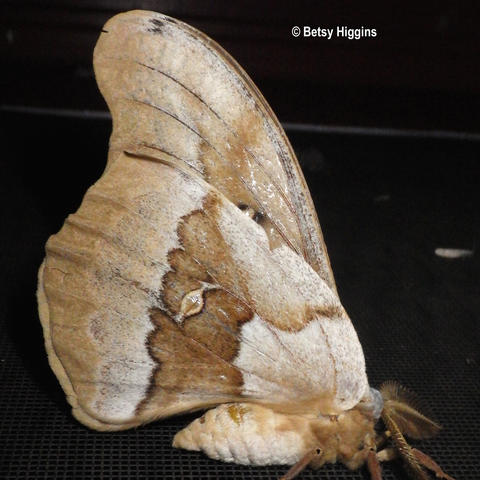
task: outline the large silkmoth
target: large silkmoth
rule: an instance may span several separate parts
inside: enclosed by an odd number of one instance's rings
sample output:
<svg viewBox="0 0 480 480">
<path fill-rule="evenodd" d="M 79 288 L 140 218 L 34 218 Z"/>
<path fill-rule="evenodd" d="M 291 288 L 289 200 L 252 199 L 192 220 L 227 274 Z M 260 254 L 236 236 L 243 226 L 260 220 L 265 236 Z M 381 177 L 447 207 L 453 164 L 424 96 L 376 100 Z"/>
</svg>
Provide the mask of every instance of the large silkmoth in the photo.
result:
<svg viewBox="0 0 480 480">
<path fill-rule="evenodd" d="M 315 209 L 294 152 L 271 108 L 241 67 L 210 38 L 180 21 L 153 12 L 133 11 L 115 16 L 104 26 L 94 52 L 94 68 L 98 84 L 112 114 L 113 124 L 107 167 L 100 179 L 88 190 L 78 211 L 67 218 L 61 230 L 47 241 L 45 259 L 39 271 L 38 302 L 49 361 L 64 390 L 76 418 L 90 428 L 103 431 L 126 429 L 182 412 L 207 411 L 173 438 L 174 447 L 203 451 L 214 459 L 252 465 L 283 464 L 292 466 L 283 478 L 293 478 L 305 467 L 340 461 L 353 470 L 366 463 L 374 480 L 381 479 L 380 462 L 399 455 L 414 478 L 427 479 L 427 468 L 443 478 L 449 478 L 431 458 L 409 446 L 404 435 L 421 439 L 437 433 L 438 425 L 420 413 L 410 393 L 395 383 L 385 383 L 378 391 L 369 387 L 363 352 L 354 328 L 339 299 Z M 383 434 L 373 429 L 381 416 L 385 427 Z"/>
</svg>

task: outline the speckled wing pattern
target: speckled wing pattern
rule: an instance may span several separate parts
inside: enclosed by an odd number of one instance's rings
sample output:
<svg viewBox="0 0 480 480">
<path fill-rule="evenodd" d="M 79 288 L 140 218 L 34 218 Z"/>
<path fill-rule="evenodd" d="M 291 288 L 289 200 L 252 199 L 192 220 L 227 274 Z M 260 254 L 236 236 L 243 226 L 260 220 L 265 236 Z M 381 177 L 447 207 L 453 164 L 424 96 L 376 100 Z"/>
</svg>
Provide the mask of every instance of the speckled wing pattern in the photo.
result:
<svg viewBox="0 0 480 480">
<path fill-rule="evenodd" d="M 78 211 L 68 217 L 59 233 L 48 239 L 46 258 L 39 272 L 39 307 L 50 364 L 61 382 L 77 419 L 98 430 L 124 429 L 173 414 L 233 401 L 256 402 L 289 411 L 324 396 L 333 412 L 354 407 L 368 389 L 363 353 L 354 328 L 340 303 L 315 210 L 294 153 L 278 121 L 250 79 L 231 57 L 205 35 L 174 19 L 152 12 L 135 11 L 115 16 L 105 26 L 95 49 L 94 64 L 97 81 L 112 113 L 113 125 L 108 161 L 104 174 L 87 192 Z"/>
</svg>

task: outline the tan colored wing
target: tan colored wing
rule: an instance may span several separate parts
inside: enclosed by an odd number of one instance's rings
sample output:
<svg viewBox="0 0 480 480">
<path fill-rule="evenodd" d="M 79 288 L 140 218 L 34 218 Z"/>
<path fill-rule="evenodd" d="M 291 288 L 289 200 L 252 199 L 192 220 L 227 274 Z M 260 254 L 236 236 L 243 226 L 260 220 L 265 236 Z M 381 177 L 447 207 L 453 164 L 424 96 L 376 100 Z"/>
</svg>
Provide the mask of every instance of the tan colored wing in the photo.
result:
<svg viewBox="0 0 480 480">
<path fill-rule="evenodd" d="M 46 259 L 40 273 L 39 295 L 41 318 L 51 365 L 62 383 L 77 418 L 92 428 L 101 429 L 126 428 L 179 412 L 240 399 L 298 409 L 321 400 L 335 411 L 351 408 L 360 400 L 368 387 L 362 350 L 355 332 L 336 295 L 302 257 L 284 245 L 272 250 L 263 228 L 197 175 L 184 170 L 165 154 L 149 157 L 121 153 L 110 165 L 107 172 L 87 193 L 79 210 L 68 218 L 60 232 L 48 239 Z"/>
<path fill-rule="evenodd" d="M 281 126 L 262 95 L 244 71 L 220 46 L 197 30 L 175 19 L 154 12 L 132 11 L 114 17 L 106 24 L 95 49 L 94 64 L 98 85 L 112 113 L 114 128 L 110 143 L 110 162 L 125 149 L 151 154 L 160 150 L 195 170 L 209 183 L 217 188 L 233 203 L 259 218 L 273 248 L 284 244 L 303 256 L 316 272 L 335 290 L 335 282 L 313 203 L 293 150 Z"/>
<path fill-rule="evenodd" d="M 301 173 L 287 140 L 265 102 L 236 64 L 206 37 L 180 22 L 149 12 L 132 12 L 115 17 L 107 23 L 95 51 L 95 69 L 100 86 L 113 114 L 113 130 L 106 173 L 88 191 L 79 210 L 68 218 L 60 232 L 48 239 L 46 259 L 39 272 L 39 307 L 50 363 L 64 389 L 77 419 L 98 430 L 123 429 L 173 414 L 240 399 L 311 413 L 322 404 L 331 413 L 354 407 L 368 387 L 362 350 L 350 321 L 338 299 L 317 220 Z"/>
</svg>

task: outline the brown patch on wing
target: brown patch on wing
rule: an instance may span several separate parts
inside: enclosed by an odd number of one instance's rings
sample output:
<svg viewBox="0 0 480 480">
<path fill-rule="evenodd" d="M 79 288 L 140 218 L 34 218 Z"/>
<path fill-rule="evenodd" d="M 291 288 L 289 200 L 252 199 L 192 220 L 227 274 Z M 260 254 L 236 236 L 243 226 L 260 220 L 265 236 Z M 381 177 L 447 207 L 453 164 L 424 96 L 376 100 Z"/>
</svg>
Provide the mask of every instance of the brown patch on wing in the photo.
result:
<svg viewBox="0 0 480 480">
<path fill-rule="evenodd" d="M 346 314 L 342 306 L 338 303 L 339 304 L 326 304 L 312 308 L 313 307 L 306 307 L 306 319 L 308 319 L 308 323 L 312 319 L 316 317 L 321 316 L 326 317 L 331 319 L 336 317 L 339 318 Z"/>
<path fill-rule="evenodd" d="M 242 373 L 230 363 L 238 353 L 240 327 L 253 317 L 253 312 L 245 302 L 222 287 L 229 284 L 241 285 L 241 279 L 232 278 L 235 267 L 228 248 L 215 223 L 217 200 L 211 195 L 205 199 L 203 208 L 184 216 L 176 231 L 181 247 L 170 250 L 168 258 L 171 269 L 164 276 L 161 297 L 165 309 L 151 309 L 150 318 L 155 327 L 147 339 L 148 350 L 157 365 L 152 377 L 148 393 L 138 408 L 138 412 L 161 402 L 166 392 L 181 395 L 183 399 L 190 397 L 210 399 L 240 396 L 243 383 Z M 202 291 L 202 308 L 194 314 L 184 315 L 181 302 L 193 292 Z M 246 287 L 242 293 L 246 294 Z"/>
<path fill-rule="evenodd" d="M 204 345 L 210 350 L 226 361 L 232 361 L 238 352 L 238 339 L 237 335 L 242 324 L 248 321 L 252 318 L 252 311 L 240 301 L 228 293 L 221 289 L 206 291 L 203 297 L 205 297 L 203 310 L 198 314 L 190 317 L 184 321 L 184 331 L 189 337 L 194 338 Z"/>
<path fill-rule="evenodd" d="M 194 277 L 193 277 L 180 271 L 174 271 L 172 270 L 164 276 L 163 300 L 168 311 L 172 314 L 177 314 L 180 312 L 182 301 L 189 292 L 200 289 L 203 284 Z"/>
<path fill-rule="evenodd" d="M 201 147 L 201 157 L 204 168 L 204 178 L 234 203 L 247 206 L 254 211 L 255 221 L 261 224 L 267 234 L 271 250 L 287 243 L 294 251 L 301 252 L 300 241 L 295 223 L 289 217 L 291 206 L 285 200 L 279 190 L 275 196 L 265 194 L 271 187 L 272 179 L 247 147 L 254 143 L 258 132 L 262 127 L 262 123 L 256 111 L 252 111 L 240 118 L 233 129 L 225 129 L 223 133 L 225 139 L 222 143 L 228 145 L 227 149 L 217 149 L 214 144 L 202 142 Z M 209 129 L 203 129 L 201 123 L 198 128 L 204 138 L 209 137 Z M 275 220 L 260 212 L 273 210 L 275 214 Z M 252 176 L 255 180 L 252 184 Z"/>
<path fill-rule="evenodd" d="M 183 275 L 187 275 L 199 281 L 211 283 L 212 279 L 204 266 L 182 248 L 178 248 L 170 251 L 168 255 L 168 261 L 171 268 L 177 272 L 182 272 Z"/>
<path fill-rule="evenodd" d="M 158 365 L 153 374 L 150 386 L 146 396 L 137 409 L 139 413 L 146 407 L 162 404 L 166 394 L 174 394 L 181 395 L 183 400 L 190 398 L 205 398 L 205 404 L 214 403 L 223 398 L 237 398 L 241 396 L 243 381 L 242 373 L 230 363 L 237 353 L 238 341 L 236 334 L 241 324 L 251 318 L 251 312 L 234 297 L 220 289 L 206 292 L 204 307 L 199 314 L 193 315 L 182 323 L 178 323 L 170 316 L 161 310 L 153 309 L 149 314 L 155 328 L 147 339 L 148 352 Z"/>
<path fill-rule="evenodd" d="M 152 310 L 150 317 L 156 329 L 150 334 L 147 342 L 151 356 L 159 365 L 154 374 L 153 383 L 153 390 L 162 390 L 173 391 L 185 394 L 204 394 L 235 395 L 241 394 L 239 388 L 243 383 L 241 373 L 233 366 L 214 353 L 203 343 L 204 339 L 201 334 L 191 335 L 182 326 L 177 324 L 173 319 L 160 310 Z"/>
<path fill-rule="evenodd" d="M 182 258 L 172 258 L 173 264 L 178 272 L 186 273 L 187 268 L 190 276 L 200 281 L 212 284 L 212 286 L 221 285 L 225 290 L 238 293 L 244 299 L 246 303 L 250 304 L 248 292 L 244 279 L 238 273 L 238 268 L 235 261 L 231 256 L 230 247 L 226 242 L 219 229 L 216 221 L 217 215 L 218 201 L 215 195 L 209 194 L 203 203 L 203 208 L 184 217 L 177 230 L 179 240 L 185 253 Z"/>
</svg>

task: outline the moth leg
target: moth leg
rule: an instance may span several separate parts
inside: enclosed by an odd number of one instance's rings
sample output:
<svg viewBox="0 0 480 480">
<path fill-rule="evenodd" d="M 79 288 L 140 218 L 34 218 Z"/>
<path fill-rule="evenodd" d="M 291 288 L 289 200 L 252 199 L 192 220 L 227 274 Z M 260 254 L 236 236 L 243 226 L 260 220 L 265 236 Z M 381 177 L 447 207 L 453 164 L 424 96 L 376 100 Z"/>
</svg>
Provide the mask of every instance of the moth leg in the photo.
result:
<svg viewBox="0 0 480 480">
<path fill-rule="evenodd" d="M 455 480 L 454 478 L 444 472 L 436 462 L 429 456 L 414 447 L 412 450 L 415 457 L 423 466 L 434 472 L 437 478 L 442 478 L 448 480 Z"/>
<path fill-rule="evenodd" d="M 376 452 L 372 449 L 368 452 L 367 461 L 367 467 L 370 473 L 371 480 L 382 480 L 382 471 L 378 456 Z"/>
<path fill-rule="evenodd" d="M 316 447 L 308 452 L 295 464 L 288 470 L 286 474 L 278 480 L 291 480 L 300 474 L 315 458 L 319 457 L 323 454 L 323 450 L 319 447 Z"/>
<path fill-rule="evenodd" d="M 390 461 L 398 457 L 398 452 L 393 448 L 389 447 L 382 450 L 377 453 L 377 457 L 380 462 L 383 462 Z"/>
<path fill-rule="evenodd" d="M 391 437 L 391 432 L 388 430 L 386 430 L 380 434 L 376 436 L 375 443 L 377 451 L 381 449 L 387 442 L 390 437 Z"/>
</svg>

